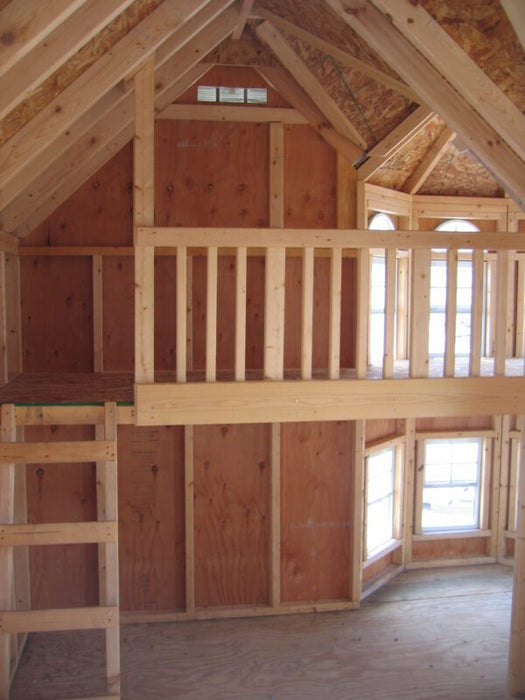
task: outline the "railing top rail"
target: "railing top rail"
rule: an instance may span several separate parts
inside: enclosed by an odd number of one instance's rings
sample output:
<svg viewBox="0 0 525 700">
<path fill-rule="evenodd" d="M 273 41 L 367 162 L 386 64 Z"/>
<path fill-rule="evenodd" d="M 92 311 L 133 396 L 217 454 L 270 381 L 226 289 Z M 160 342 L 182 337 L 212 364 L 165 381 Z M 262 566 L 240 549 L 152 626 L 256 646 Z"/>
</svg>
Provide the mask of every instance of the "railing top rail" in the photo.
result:
<svg viewBox="0 0 525 700">
<path fill-rule="evenodd" d="M 343 248 L 347 249 L 372 248 L 420 249 L 440 248 L 445 249 L 496 250 L 525 250 L 525 234 L 504 232 L 467 232 L 407 231 L 382 231 L 331 229 L 248 228 L 172 227 L 138 227 L 136 243 L 140 246 L 167 247 L 189 246 L 198 247 L 232 247 L 265 248 L 279 247 L 294 248 Z"/>
</svg>

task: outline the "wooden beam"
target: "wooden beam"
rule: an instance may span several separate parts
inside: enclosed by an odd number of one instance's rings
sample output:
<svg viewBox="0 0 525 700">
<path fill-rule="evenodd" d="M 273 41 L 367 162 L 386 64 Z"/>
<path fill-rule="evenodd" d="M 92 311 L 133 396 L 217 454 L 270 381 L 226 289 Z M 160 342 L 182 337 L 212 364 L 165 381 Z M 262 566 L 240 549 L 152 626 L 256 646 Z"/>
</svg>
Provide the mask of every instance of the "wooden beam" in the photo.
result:
<svg viewBox="0 0 525 700">
<path fill-rule="evenodd" d="M 507 15 L 522 46 L 525 51 L 525 7 L 522 0 L 501 0 L 501 4 Z"/>
<path fill-rule="evenodd" d="M 438 162 L 451 141 L 455 138 L 456 134 L 452 129 L 446 127 L 432 145 L 415 171 L 408 177 L 403 186 L 403 191 L 410 194 L 416 194 Z"/>
<path fill-rule="evenodd" d="M 0 545 L 9 547 L 88 543 L 117 542 L 117 523 L 114 521 L 94 522 L 78 522 L 60 523 L 0 525 Z"/>
<path fill-rule="evenodd" d="M 472 150 L 503 187 L 521 206 L 525 208 L 525 169 L 523 161 L 501 137 L 498 129 L 492 128 L 469 102 L 463 97 L 462 90 L 458 91 L 393 25 L 382 13 L 365 0 L 324 0 L 348 24 L 420 94 L 425 103 L 435 110 Z"/>
<path fill-rule="evenodd" d="M 254 0 L 242 0 L 239 15 L 239 21 L 237 26 L 232 34 L 232 40 L 237 41 L 241 38 L 247 21 L 253 6 Z"/>
<path fill-rule="evenodd" d="M 421 3 L 414 4 L 411 0 L 373 0 L 374 4 L 382 11 L 387 14 L 394 25 L 408 40 L 457 91 L 497 134 L 502 139 L 510 146 L 523 162 L 525 159 L 525 146 L 523 142 L 523 134 L 525 130 L 525 117 L 517 106 L 512 102 L 425 9 Z"/>
<path fill-rule="evenodd" d="M 261 107 L 250 105 L 211 105 L 201 104 L 197 105 L 171 104 L 158 114 L 158 118 L 174 120 L 233 122 L 251 122 L 262 123 L 279 122 L 289 124 L 308 124 L 306 118 L 295 109 L 274 107 Z"/>
<path fill-rule="evenodd" d="M 44 3 L 36 3 L 32 0 L 13 0 L 0 12 L 0 25 L 2 33 L 0 43 L 0 75 L 4 74 L 16 64 L 36 45 L 58 27 L 73 13 L 85 4 L 87 0 L 48 0 Z"/>
<path fill-rule="evenodd" d="M 363 380 L 326 380 L 266 382 L 234 382 L 137 385 L 137 425 L 150 425 L 216 424 L 218 414 L 225 423 L 246 423 L 247 418 L 255 423 L 268 422 L 343 420 L 478 415 L 490 415 L 508 412 L 509 406 L 516 412 L 525 411 L 525 377 L 480 377 L 476 378 L 442 378 Z"/>
<path fill-rule="evenodd" d="M 367 159 L 358 169 L 358 176 L 359 180 L 366 181 L 371 178 L 374 174 L 403 148 L 435 117 L 435 113 L 429 108 L 423 105 L 421 105 L 387 135 L 384 139 L 371 149 L 367 154 Z"/>
<path fill-rule="evenodd" d="M 366 142 L 311 72 L 276 28 L 272 26 L 270 22 L 265 21 L 255 29 L 259 39 L 269 46 L 283 65 L 307 93 L 323 114 L 325 118 L 331 125 L 351 142 L 355 144 L 356 148 L 366 149 Z"/>
<path fill-rule="evenodd" d="M 0 76 L 0 120 L 18 104 L 28 97 L 32 90 L 42 83 L 84 45 L 95 36 L 121 12 L 131 4 L 134 0 L 94 0 L 86 2 L 56 27 L 53 32 L 39 42 L 13 67 Z"/>
<path fill-rule="evenodd" d="M 150 245 L 156 247 L 176 247 L 180 245 L 195 246 L 197 240 L 201 247 L 215 246 L 221 248 L 244 246 L 250 248 L 273 247 L 281 247 L 302 249 L 306 247 L 323 248 L 331 248 L 336 247 L 361 249 L 370 247 L 370 231 L 363 229 L 341 229 L 267 228 L 173 227 L 148 227 L 144 226 L 137 229 L 138 245 Z M 397 231 L 373 231 L 374 248 L 394 248 L 428 250 L 435 248 L 481 250 L 518 250 L 523 247 L 523 233 L 471 232 L 464 233 L 456 232 L 395 230 Z"/>
<path fill-rule="evenodd" d="M 406 97 L 413 102 L 420 103 L 420 98 L 409 86 L 386 73 L 358 59 L 353 55 L 322 39 L 318 36 L 303 29 L 298 25 L 256 4 L 253 14 L 258 18 L 267 20 L 277 27 L 309 44 L 313 47 L 332 57 L 342 65 L 356 70 L 388 88 Z"/>
<path fill-rule="evenodd" d="M 26 611 L 6 612 L 0 611 L 0 630 L 3 634 L 8 633 L 33 632 L 99 629 L 119 626 L 119 614 L 118 607 L 112 606 L 101 606 L 99 607 L 92 607 L 61 609 L 41 609 Z"/>
<path fill-rule="evenodd" d="M 154 53 L 174 30 L 183 25 L 205 4 L 206 0 L 166 0 L 114 46 L 112 50 L 106 53 L 54 99 L 0 148 L 0 187 L 3 188 L 12 177 L 30 166 L 34 159 L 61 134 L 67 131 L 69 126 L 94 104 L 103 95 L 118 83 L 124 76 L 140 66 L 146 58 Z M 6 203 L 0 200 L 2 207 Z"/>
<path fill-rule="evenodd" d="M 508 676 L 508 692 L 513 697 L 523 697 L 525 693 L 525 667 L 523 663 L 525 656 L 525 475 L 525 416 L 519 416 L 521 432 L 520 475 L 518 481 L 517 520 L 515 546 L 513 587 L 510 642 Z"/>
<path fill-rule="evenodd" d="M 23 464 L 28 463 L 76 463 L 112 460 L 116 458 L 116 450 L 114 441 L 107 441 L 102 441 L 26 442 L 12 442 L 0 444 L 0 462 Z"/>
</svg>

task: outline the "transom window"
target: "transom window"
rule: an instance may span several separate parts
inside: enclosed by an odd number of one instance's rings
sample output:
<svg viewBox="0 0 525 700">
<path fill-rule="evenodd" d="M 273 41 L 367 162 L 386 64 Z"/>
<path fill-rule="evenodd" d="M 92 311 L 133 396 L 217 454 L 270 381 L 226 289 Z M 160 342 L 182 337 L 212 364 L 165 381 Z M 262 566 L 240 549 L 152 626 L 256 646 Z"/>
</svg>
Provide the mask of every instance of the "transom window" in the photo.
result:
<svg viewBox="0 0 525 700">
<path fill-rule="evenodd" d="M 472 530 L 480 528 L 481 481 L 483 442 L 482 438 L 476 437 L 446 439 L 425 439 L 424 444 L 424 473 L 422 497 L 421 529 L 423 534 L 439 531 L 462 530 Z"/>
<path fill-rule="evenodd" d="M 267 88 L 243 87 L 209 86 L 199 85 L 197 89 L 197 98 L 199 102 L 235 104 L 267 104 Z"/>
</svg>

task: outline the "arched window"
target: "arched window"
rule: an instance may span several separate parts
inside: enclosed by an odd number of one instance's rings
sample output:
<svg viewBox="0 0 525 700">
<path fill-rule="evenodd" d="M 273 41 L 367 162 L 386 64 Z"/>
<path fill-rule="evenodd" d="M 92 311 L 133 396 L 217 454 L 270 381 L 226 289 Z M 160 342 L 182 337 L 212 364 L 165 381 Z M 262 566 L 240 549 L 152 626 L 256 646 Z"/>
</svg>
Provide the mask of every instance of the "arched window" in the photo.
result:
<svg viewBox="0 0 525 700">
<path fill-rule="evenodd" d="M 391 218 L 385 213 L 380 212 L 372 215 L 369 220 L 368 226 L 369 230 L 394 230 L 397 228 Z"/>
<path fill-rule="evenodd" d="M 479 228 L 469 220 L 459 219 L 450 219 L 443 222 L 436 227 L 436 231 L 455 232 L 479 232 Z"/>
</svg>

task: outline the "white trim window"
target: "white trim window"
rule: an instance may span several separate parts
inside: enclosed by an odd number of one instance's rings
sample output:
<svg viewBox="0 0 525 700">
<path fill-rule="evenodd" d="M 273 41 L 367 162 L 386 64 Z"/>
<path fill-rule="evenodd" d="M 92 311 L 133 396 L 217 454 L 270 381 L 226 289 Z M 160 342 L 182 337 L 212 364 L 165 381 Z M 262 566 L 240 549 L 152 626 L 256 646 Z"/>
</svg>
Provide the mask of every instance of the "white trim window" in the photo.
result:
<svg viewBox="0 0 525 700">
<path fill-rule="evenodd" d="M 431 534 L 437 532 L 466 531 L 479 530 L 482 524 L 483 482 L 483 437 L 462 437 L 460 438 L 445 438 L 425 439 L 422 444 L 423 452 L 423 476 L 421 486 L 421 534 Z"/>
<path fill-rule="evenodd" d="M 383 448 L 377 448 L 367 454 L 365 465 L 365 508 L 364 547 L 364 557 L 365 561 L 387 548 L 395 540 L 399 538 L 400 518 L 400 480 L 402 471 L 400 465 L 400 444 Z"/>
</svg>

